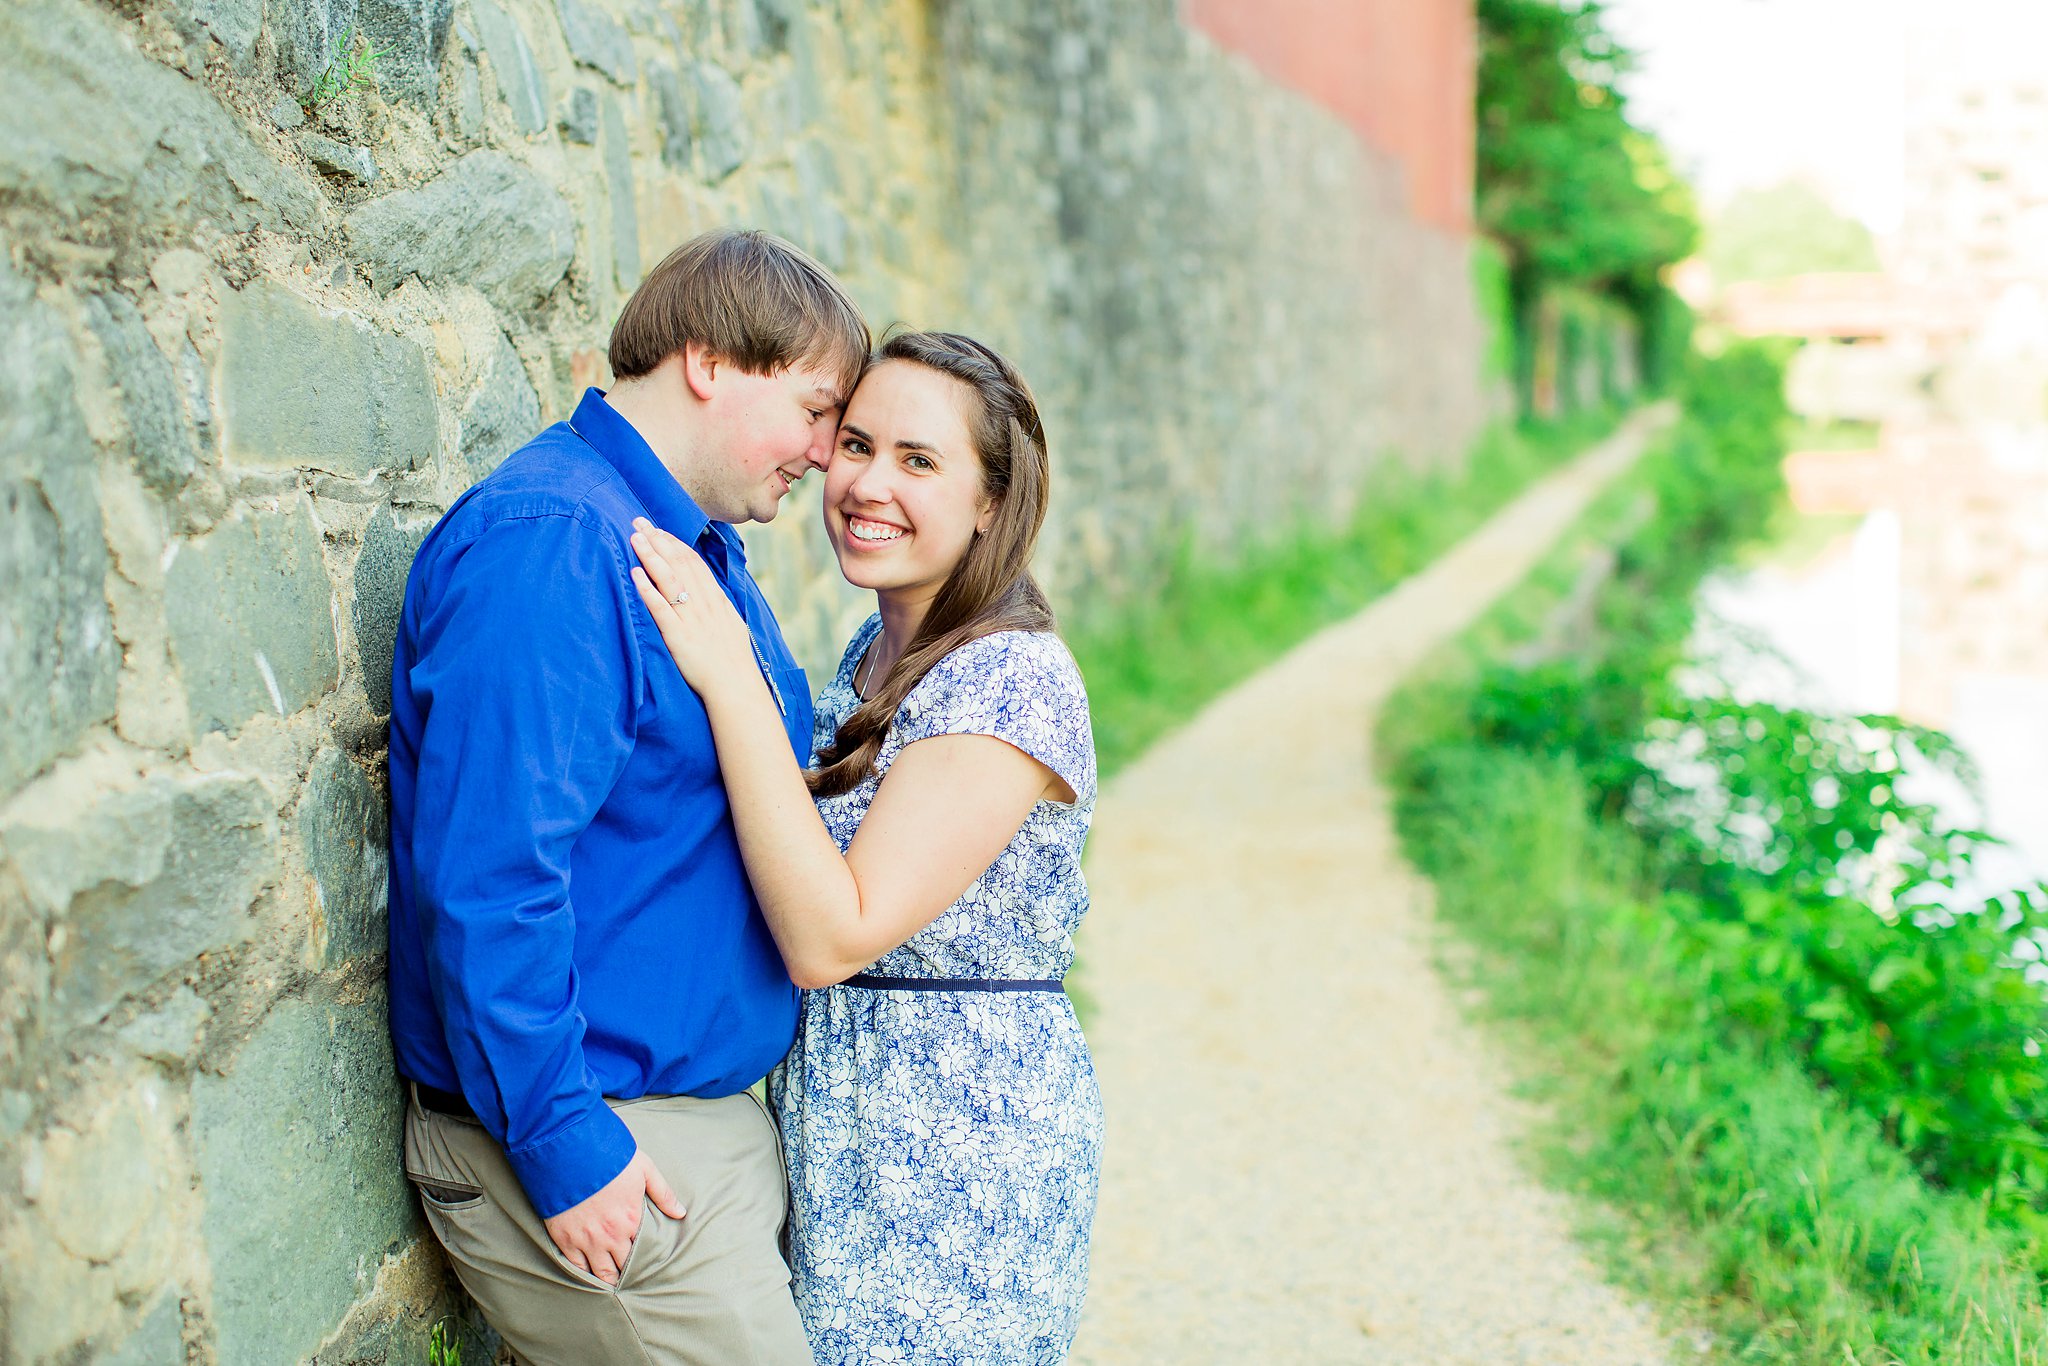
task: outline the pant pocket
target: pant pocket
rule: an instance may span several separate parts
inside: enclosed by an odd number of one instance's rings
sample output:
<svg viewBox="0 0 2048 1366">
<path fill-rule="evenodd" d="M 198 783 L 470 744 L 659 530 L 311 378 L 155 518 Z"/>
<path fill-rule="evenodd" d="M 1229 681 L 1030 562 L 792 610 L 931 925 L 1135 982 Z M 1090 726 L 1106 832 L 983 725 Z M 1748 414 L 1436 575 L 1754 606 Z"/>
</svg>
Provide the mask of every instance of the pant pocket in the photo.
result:
<svg viewBox="0 0 2048 1366">
<path fill-rule="evenodd" d="M 794 1285 L 794 1255 L 788 1163 L 779 1122 L 774 1112 L 753 1089 L 749 1089 L 745 1094 L 759 1109 L 772 1134 L 782 1189 L 782 1215 L 776 1235 L 777 1250 L 790 1274 L 790 1283 Z"/>
<path fill-rule="evenodd" d="M 479 1207 L 487 1200 L 486 1192 L 480 1187 L 458 1182 L 441 1180 L 409 1170 L 405 1172 L 425 1206 L 447 1213 L 461 1212 Z"/>
</svg>

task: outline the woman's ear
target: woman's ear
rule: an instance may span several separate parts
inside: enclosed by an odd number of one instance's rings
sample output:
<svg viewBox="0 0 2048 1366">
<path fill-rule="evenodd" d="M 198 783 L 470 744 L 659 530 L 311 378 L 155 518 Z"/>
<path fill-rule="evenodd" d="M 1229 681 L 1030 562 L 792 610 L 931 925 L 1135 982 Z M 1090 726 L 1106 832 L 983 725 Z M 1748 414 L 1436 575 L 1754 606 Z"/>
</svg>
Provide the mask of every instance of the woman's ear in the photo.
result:
<svg viewBox="0 0 2048 1366">
<path fill-rule="evenodd" d="M 985 501 L 984 505 L 976 520 L 975 529 L 975 535 L 985 534 L 992 524 L 1000 505 L 1000 499 L 990 499 Z"/>
</svg>

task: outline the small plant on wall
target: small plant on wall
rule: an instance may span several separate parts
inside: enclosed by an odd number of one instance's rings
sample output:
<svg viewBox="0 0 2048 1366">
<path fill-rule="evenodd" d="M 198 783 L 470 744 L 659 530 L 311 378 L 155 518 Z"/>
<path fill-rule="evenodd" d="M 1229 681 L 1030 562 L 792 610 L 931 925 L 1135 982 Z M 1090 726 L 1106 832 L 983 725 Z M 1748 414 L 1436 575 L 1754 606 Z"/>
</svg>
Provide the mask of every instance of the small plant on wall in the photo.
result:
<svg viewBox="0 0 2048 1366">
<path fill-rule="evenodd" d="M 376 86 L 376 63 L 389 52 L 375 47 L 366 39 L 359 39 L 356 28 L 352 27 L 336 38 L 329 62 L 313 86 L 300 100 L 301 107 L 309 114 L 321 106 L 359 90 L 372 89 Z"/>
<path fill-rule="evenodd" d="M 462 1366 L 462 1352 L 458 1326 L 453 1318 L 444 1318 L 433 1325 L 429 1336 L 427 1366 Z"/>
</svg>

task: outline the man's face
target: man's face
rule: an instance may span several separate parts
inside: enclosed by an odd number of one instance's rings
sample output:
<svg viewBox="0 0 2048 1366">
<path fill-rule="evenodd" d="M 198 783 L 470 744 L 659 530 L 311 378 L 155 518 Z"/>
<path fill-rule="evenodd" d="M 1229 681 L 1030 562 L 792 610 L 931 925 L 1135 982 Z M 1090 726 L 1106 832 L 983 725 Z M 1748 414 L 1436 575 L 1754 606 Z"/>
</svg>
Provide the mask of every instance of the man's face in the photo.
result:
<svg viewBox="0 0 2048 1366">
<path fill-rule="evenodd" d="M 700 506 L 711 519 L 732 523 L 773 520 L 783 495 L 808 472 L 828 464 L 843 398 L 836 373 L 806 364 L 767 374 L 752 374 L 716 360 L 708 414 L 713 445 L 701 467 Z"/>
</svg>

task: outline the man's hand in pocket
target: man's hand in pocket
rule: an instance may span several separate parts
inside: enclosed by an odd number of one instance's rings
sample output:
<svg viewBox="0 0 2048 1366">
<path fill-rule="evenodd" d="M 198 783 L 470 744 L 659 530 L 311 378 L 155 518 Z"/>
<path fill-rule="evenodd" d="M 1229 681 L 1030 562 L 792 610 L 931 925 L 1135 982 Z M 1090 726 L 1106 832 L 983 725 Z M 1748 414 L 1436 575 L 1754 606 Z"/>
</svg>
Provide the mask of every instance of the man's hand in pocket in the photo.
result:
<svg viewBox="0 0 2048 1366">
<path fill-rule="evenodd" d="M 658 1210 L 671 1218 L 682 1219 L 686 1213 L 675 1193 L 644 1152 L 637 1151 L 626 1167 L 599 1191 L 573 1207 L 544 1221 L 547 1232 L 567 1261 L 610 1285 L 618 1284 L 640 1226 L 644 1201 L 651 1201 Z"/>
</svg>

